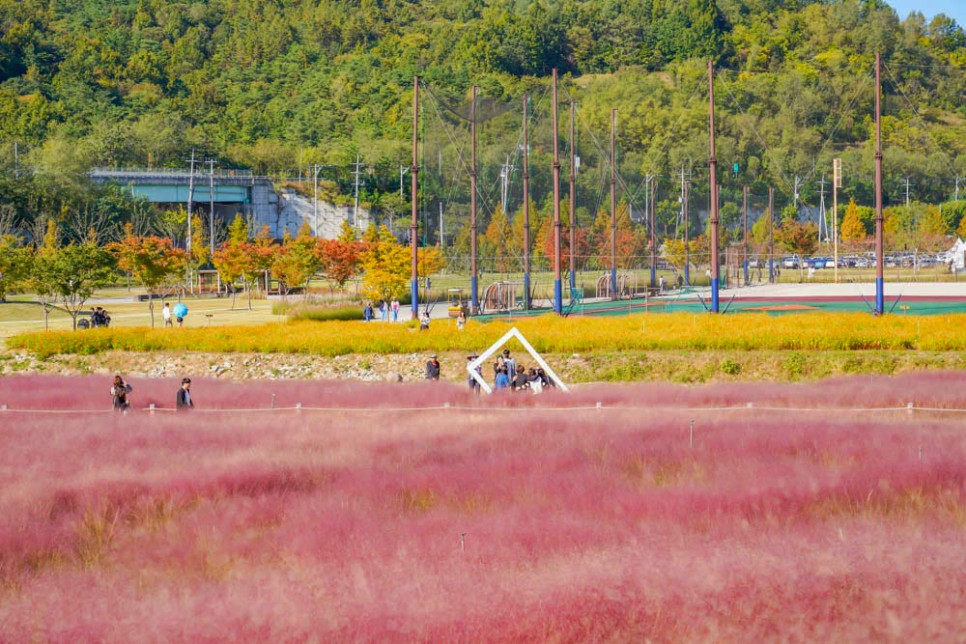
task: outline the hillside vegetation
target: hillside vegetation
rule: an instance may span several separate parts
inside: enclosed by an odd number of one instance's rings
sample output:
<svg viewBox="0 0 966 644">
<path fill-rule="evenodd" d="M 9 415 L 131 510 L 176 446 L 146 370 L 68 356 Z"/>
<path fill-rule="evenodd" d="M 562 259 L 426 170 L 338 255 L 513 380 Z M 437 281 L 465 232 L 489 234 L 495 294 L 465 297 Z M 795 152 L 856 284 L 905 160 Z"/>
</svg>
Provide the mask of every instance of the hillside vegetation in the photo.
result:
<svg viewBox="0 0 966 644">
<path fill-rule="evenodd" d="M 440 135 L 444 125 L 465 130 L 470 86 L 481 86 L 481 172 L 485 181 L 494 178 L 520 129 L 519 101 L 525 91 L 543 99 L 535 101 L 534 191 L 544 201 L 549 178 L 548 76 L 554 67 L 562 72 L 561 101 L 578 101 L 583 148 L 577 203 L 592 204 L 599 198 L 598 171 L 607 165 L 605 145 L 611 108 L 620 111 L 620 171 L 629 184 L 648 172 L 672 178 L 682 164 L 696 167 L 695 185 L 707 158 L 706 58 L 716 60 L 720 161 L 726 197 L 744 183 L 760 194 L 770 186 L 791 200 L 793 174 L 811 177 L 799 196 L 814 201 L 819 175 L 829 173 L 831 157 L 842 156 L 846 170 L 845 195 L 871 204 L 873 61 L 876 50 L 883 54 L 887 200 L 900 200 L 899 181 L 909 178 L 915 199 L 934 204 L 952 198 L 955 178 L 966 173 L 966 34 L 945 15 L 926 22 L 919 13 L 902 19 L 877 0 L 832 2 L 759 0 L 544 0 L 536 2 L 467 0 L 408 2 L 401 0 L 215 0 L 191 2 L 160 0 L 0 0 L 0 135 L 3 167 L 0 201 L 21 222 L 78 211 L 108 212 L 115 220 L 129 218 L 136 205 L 79 179 L 92 166 L 185 166 L 190 152 L 217 158 L 220 166 L 248 167 L 260 174 L 293 177 L 316 163 L 326 164 L 327 189 L 348 191 L 357 153 L 371 169 L 362 186 L 364 200 L 377 210 L 400 211 L 399 165 L 408 165 L 413 75 L 424 78 L 428 107 L 422 124 L 427 159 L 442 158 L 461 145 Z M 427 168 L 425 200 L 468 201 L 467 187 L 454 190 Z"/>
</svg>

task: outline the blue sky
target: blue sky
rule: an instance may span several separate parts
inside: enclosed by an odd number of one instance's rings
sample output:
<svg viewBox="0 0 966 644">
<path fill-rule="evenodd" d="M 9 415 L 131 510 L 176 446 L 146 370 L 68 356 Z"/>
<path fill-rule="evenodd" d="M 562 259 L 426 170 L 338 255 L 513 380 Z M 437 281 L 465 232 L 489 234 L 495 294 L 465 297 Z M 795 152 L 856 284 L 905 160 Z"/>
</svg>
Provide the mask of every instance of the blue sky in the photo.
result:
<svg viewBox="0 0 966 644">
<path fill-rule="evenodd" d="M 937 14 L 944 13 L 955 20 L 959 26 L 966 28 L 966 0 L 887 0 L 890 5 L 894 7 L 901 20 L 905 19 L 911 11 L 919 11 L 926 16 L 927 21 Z"/>
</svg>

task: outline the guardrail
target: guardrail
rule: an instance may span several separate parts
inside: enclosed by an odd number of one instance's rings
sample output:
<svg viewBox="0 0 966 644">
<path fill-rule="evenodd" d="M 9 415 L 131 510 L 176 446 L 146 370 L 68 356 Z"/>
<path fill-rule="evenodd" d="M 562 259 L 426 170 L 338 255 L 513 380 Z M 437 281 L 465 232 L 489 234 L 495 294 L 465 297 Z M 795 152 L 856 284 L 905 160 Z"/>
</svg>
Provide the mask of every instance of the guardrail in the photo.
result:
<svg viewBox="0 0 966 644">
<path fill-rule="evenodd" d="M 192 176 L 191 170 L 182 168 L 118 168 L 96 167 L 87 172 L 88 176 L 112 177 L 141 176 L 182 177 L 186 178 Z M 205 178 L 211 176 L 218 178 L 255 178 L 250 170 L 232 169 L 217 169 L 212 172 L 200 167 L 194 173 L 195 178 Z"/>
</svg>

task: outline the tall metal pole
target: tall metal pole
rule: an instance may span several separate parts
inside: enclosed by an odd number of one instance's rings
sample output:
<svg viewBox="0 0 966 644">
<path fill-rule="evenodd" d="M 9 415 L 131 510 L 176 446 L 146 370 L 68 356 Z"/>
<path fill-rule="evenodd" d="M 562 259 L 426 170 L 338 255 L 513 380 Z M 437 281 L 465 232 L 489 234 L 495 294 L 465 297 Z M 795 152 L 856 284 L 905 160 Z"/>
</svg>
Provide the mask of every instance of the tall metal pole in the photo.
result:
<svg viewBox="0 0 966 644">
<path fill-rule="evenodd" d="M 714 99 L 713 82 L 714 69 L 712 60 L 708 60 L 708 66 L 710 153 L 709 161 L 710 179 L 710 234 L 711 256 L 711 312 L 715 313 L 719 312 L 719 267 L 718 244 L 718 190 L 715 149 Z"/>
<path fill-rule="evenodd" d="M 574 297 L 575 283 L 576 259 L 576 173 L 577 169 L 576 162 L 576 140 L 575 131 L 576 103 L 571 100 L 570 109 L 570 172 L 569 179 L 570 197 L 569 204 L 570 208 L 569 227 L 569 280 L 572 299 Z"/>
<path fill-rule="evenodd" d="M 657 242 L 656 229 L 656 219 L 653 200 L 648 209 L 650 234 L 650 285 L 653 289 L 656 285 L 656 246 Z M 646 184 L 649 188 L 649 197 L 653 198 L 654 189 L 648 185 L 652 179 L 648 175 Z M 656 181 L 656 176 L 653 180 Z"/>
<path fill-rule="evenodd" d="M 685 245 L 684 246 L 685 259 L 684 274 L 685 285 L 690 286 L 690 219 L 690 208 L 689 204 L 690 186 L 689 179 L 684 185 L 683 203 L 684 215 L 684 225 L 685 229 L 684 238 Z"/>
<path fill-rule="evenodd" d="M 190 159 L 189 182 L 189 187 L 187 201 L 187 225 L 186 248 L 187 252 L 190 254 L 191 250 L 192 236 L 192 210 L 194 187 L 194 166 L 196 161 L 194 153 L 192 149 L 192 155 Z"/>
<path fill-rule="evenodd" d="M 318 164 L 314 164 L 313 169 L 314 179 L 313 177 L 314 193 L 313 207 L 314 213 L 315 233 L 318 238 L 320 235 L 318 205 L 318 175 L 320 167 Z"/>
<path fill-rule="evenodd" d="M 774 209 L 773 188 L 769 186 L 769 203 L 768 207 L 769 225 L 769 282 L 773 284 L 775 280 L 774 263 Z"/>
<path fill-rule="evenodd" d="M 616 152 L 616 120 L 617 110 L 612 108 L 611 115 L 611 125 L 610 148 L 611 163 L 610 192 L 611 227 L 610 234 L 611 258 L 611 292 L 614 299 L 619 298 L 617 276 L 616 241 L 616 180 L 617 174 L 616 169 L 617 165 Z"/>
<path fill-rule="evenodd" d="M 359 229 L 359 178 L 360 172 L 359 168 L 361 164 L 360 156 L 357 152 L 357 160 L 355 163 L 355 168 L 354 172 L 355 178 L 354 193 L 355 191 L 354 200 L 354 227 Z"/>
<path fill-rule="evenodd" d="M 214 159 L 208 159 L 207 161 L 209 165 L 209 190 L 210 196 L 209 225 L 210 249 L 210 253 L 213 254 L 215 249 L 214 215 L 214 195 L 213 172 Z"/>
<path fill-rule="evenodd" d="M 523 192 L 523 223 L 524 279 L 524 302 L 525 310 L 530 311 L 530 295 L 531 291 L 530 280 L 530 253 L 531 243 L 530 239 L 529 186 L 529 150 L 528 127 L 528 108 L 529 96 L 525 94 L 523 98 L 523 166 L 522 170 Z"/>
<path fill-rule="evenodd" d="M 471 255 L 471 312 L 474 316 L 479 313 L 478 284 L 477 231 L 477 174 L 476 141 L 477 136 L 476 127 L 476 109 L 478 86 L 472 86 L 470 116 L 471 124 L 471 163 L 470 167 L 471 201 L 470 221 L 471 235 L 470 245 Z"/>
<path fill-rule="evenodd" d="M 418 119 L 419 114 L 418 105 L 418 91 L 419 77 L 415 76 L 413 83 L 414 94 L 413 99 L 413 124 L 412 147 L 411 182 L 411 216 L 410 235 L 411 257 L 411 309 L 413 321 L 418 319 L 419 301 L 418 269 L 417 271 L 418 257 L 417 241 L 418 233 Z M 358 210 L 356 216 L 358 220 Z"/>
<path fill-rule="evenodd" d="M 554 256 L 553 260 L 554 276 L 554 311 L 558 314 L 562 313 L 561 251 L 560 189 L 560 171 L 561 167 L 559 159 L 559 140 L 557 80 L 557 69 L 553 68 L 552 77 L 553 90 L 552 95 L 552 126 L 553 148 L 553 192 Z"/>
<path fill-rule="evenodd" d="M 748 204 L 749 188 L 746 184 L 743 188 L 743 252 L 742 256 L 744 284 L 747 286 L 749 283 L 748 246 L 748 235 L 749 231 L 748 222 Z"/>
<path fill-rule="evenodd" d="M 883 271 L 884 263 L 883 216 L 882 191 L 882 165 L 881 124 L 881 89 L 880 72 L 881 60 L 880 53 L 877 51 L 875 63 L 876 90 L 875 95 L 875 128 L 876 136 L 874 197 L 875 201 L 875 241 L 876 263 L 876 289 L 875 314 L 881 316 L 884 312 L 884 275 Z"/>
<path fill-rule="evenodd" d="M 189 259 L 189 263 L 187 269 L 187 278 L 189 291 L 193 293 L 193 274 L 190 261 L 192 250 L 192 207 L 194 191 L 194 166 L 196 161 L 194 150 L 192 150 L 192 154 L 190 162 L 189 187 L 187 201 L 187 223 L 186 246 L 186 252 Z"/>
<path fill-rule="evenodd" d="M 835 264 L 834 271 L 834 277 L 835 283 L 838 283 L 838 229 L 837 206 L 837 189 L 842 186 L 841 179 L 841 159 L 833 159 L 833 186 L 832 184 L 833 195 L 832 234 L 833 246 L 833 256 Z"/>
</svg>

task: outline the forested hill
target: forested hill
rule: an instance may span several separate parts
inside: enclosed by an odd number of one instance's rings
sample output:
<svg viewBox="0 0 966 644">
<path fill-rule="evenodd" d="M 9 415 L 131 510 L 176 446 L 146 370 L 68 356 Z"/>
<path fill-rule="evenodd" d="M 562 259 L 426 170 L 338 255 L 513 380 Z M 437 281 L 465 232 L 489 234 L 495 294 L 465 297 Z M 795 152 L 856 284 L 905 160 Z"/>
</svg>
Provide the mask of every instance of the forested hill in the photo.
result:
<svg viewBox="0 0 966 644">
<path fill-rule="evenodd" d="M 653 169 L 670 174 L 681 162 L 707 158 L 703 60 L 713 58 L 719 71 L 722 162 L 740 162 L 743 181 L 788 192 L 776 179 L 811 170 L 836 154 L 857 168 L 869 160 L 873 52 L 882 51 L 885 68 L 887 158 L 891 177 L 911 177 L 918 198 L 934 202 L 949 198 L 953 177 L 966 173 L 966 34 L 949 18 L 901 17 L 879 0 L 808 1 L 804 0 L 297 0 L 0 0 L 0 153 L 8 177 L 16 141 L 20 167 L 48 177 L 73 177 L 92 166 L 183 166 L 191 150 L 261 174 L 291 174 L 316 162 L 345 167 L 361 152 L 369 164 L 389 169 L 406 163 L 411 126 L 412 77 L 419 74 L 438 101 L 464 105 L 471 85 L 481 85 L 483 96 L 498 101 L 517 100 L 524 91 L 544 91 L 552 67 L 560 69 L 566 94 L 579 102 L 585 123 L 605 138 L 610 108 L 621 113 L 622 168 L 633 174 Z M 397 169 L 368 181 L 370 198 L 398 186 Z M 868 194 L 868 179 L 857 175 L 851 190 L 860 197 Z M 601 161 L 587 153 L 585 164 Z"/>
</svg>

